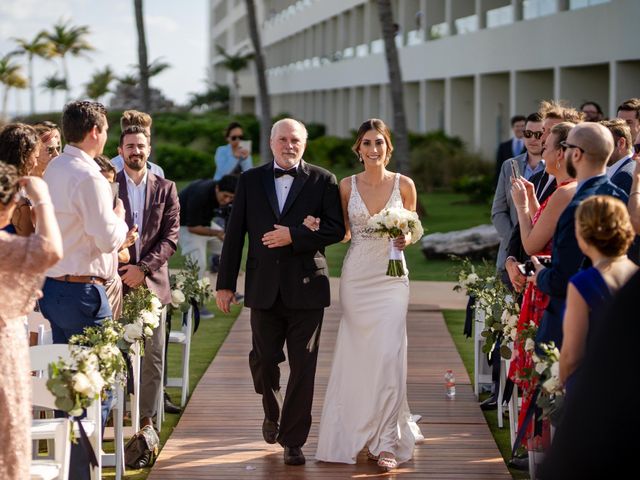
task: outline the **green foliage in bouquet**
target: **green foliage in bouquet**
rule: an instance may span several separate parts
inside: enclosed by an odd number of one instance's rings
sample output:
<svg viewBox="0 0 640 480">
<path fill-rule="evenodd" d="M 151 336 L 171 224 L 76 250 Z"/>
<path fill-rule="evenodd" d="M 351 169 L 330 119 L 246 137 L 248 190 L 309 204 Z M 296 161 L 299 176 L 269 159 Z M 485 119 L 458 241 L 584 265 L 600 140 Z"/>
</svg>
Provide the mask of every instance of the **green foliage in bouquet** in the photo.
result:
<svg viewBox="0 0 640 480">
<path fill-rule="evenodd" d="M 126 381 L 126 363 L 120 347 L 127 351 L 129 345 L 123 340 L 124 332 L 124 328 L 122 324 L 110 318 L 108 318 L 103 321 L 102 325 L 93 327 L 86 327 L 82 334 L 75 335 L 71 337 L 69 344 L 89 348 L 98 358 L 100 372 L 105 382 L 107 388 L 109 388 L 117 383 L 124 385 Z"/>
<path fill-rule="evenodd" d="M 123 340 L 129 344 L 133 344 L 139 341 L 141 352 L 143 354 L 144 339 L 153 335 L 153 330 L 158 327 L 162 308 L 162 305 L 156 295 L 144 285 L 130 291 L 124 296 L 122 316 L 120 320 L 124 327 Z"/>
<path fill-rule="evenodd" d="M 560 352 L 553 342 L 547 343 L 542 343 L 537 346 L 545 354 L 541 355 L 533 354 L 533 358 L 535 371 L 534 375 L 541 387 L 539 396 L 536 403 L 542 410 L 542 414 L 543 418 L 549 418 L 553 425 L 557 425 L 562 415 L 562 409 L 564 404 L 565 394 L 564 387 L 560 381 L 559 376 L 559 370 Z"/>
<path fill-rule="evenodd" d="M 184 268 L 175 274 L 170 275 L 171 294 L 172 298 L 170 307 L 172 311 L 188 312 L 192 300 L 199 305 L 203 305 L 212 298 L 213 294 L 209 279 L 206 277 L 199 279 L 199 268 L 196 262 L 188 255 L 185 259 Z"/>
</svg>

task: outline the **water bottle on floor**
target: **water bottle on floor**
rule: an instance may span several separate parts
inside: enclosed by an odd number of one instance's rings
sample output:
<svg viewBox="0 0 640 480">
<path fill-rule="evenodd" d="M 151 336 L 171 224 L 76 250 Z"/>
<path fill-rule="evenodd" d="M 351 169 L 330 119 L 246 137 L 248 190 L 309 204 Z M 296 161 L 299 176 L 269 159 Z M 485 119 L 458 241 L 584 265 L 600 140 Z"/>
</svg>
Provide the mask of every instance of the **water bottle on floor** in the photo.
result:
<svg viewBox="0 0 640 480">
<path fill-rule="evenodd" d="M 444 377 L 446 384 L 446 396 L 450 399 L 454 399 L 456 394 L 455 377 L 452 370 L 448 369 L 445 373 Z"/>
</svg>

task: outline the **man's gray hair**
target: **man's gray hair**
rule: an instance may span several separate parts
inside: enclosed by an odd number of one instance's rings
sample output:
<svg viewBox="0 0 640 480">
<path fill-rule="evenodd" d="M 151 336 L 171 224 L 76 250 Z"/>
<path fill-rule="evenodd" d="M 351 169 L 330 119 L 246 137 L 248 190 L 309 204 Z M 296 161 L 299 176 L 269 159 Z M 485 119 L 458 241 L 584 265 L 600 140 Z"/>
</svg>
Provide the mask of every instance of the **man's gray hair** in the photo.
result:
<svg viewBox="0 0 640 480">
<path fill-rule="evenodd" d="M 270 137 L 272 140 L 275 136 L 277 131 L 280 126 L 286 123 L 294 123 L 300 126 L 303 132 L 303 138 L 305 144 L 308 138 L 308 134 L 307 130 L 305 126 L 302 122 L 292 118 L 284 118 L 275 122 L 272 127 Z"/>
</svg>

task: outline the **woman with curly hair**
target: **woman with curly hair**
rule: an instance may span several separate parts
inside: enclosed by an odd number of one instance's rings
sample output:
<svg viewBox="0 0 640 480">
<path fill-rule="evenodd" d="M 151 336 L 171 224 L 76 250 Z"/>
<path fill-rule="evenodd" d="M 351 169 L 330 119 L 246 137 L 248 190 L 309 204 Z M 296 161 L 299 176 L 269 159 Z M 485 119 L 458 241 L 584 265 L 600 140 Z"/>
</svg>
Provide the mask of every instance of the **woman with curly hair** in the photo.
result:
<svg viewBox="0 0 640 480">
<path fill-rule="evenodd" d="M 37 164 L 41 141 L 36 130 L 32 126 L 21 123 L 11 123 L 3 127 L 0 131 L 0 159 L 7 164 L 15 166 L 19 175 L 24 176 L 31 175 Z M 31 213 L 30 199 L 23 197 L 18 201 L 9 224 L 3 230 L 23 236 L 30 236 L 35 230 L 34 224 Z"/>
<path fill-rule="evenodd" d="M 609 196 L 594 196 L 583 201 L 577 209 L 575 224 L 576 236 L 580 249 L 591 261 L 593 266 L 577 273 L 570 280 L 567 293 L 567 303 L 563 323 L 563 339 L 560 362 L 560 381 L 566 385 L 568 395 L 572 387 L 572 382 L 585 354 L 588 337 L 593 328 L 593 319 L 598 317 L 598 313 L 609 301 L 612 297 L 636 272 L 638 268 L 626 255 L 634 236 L 626 206 L 619 200 Z"/>
</svg>

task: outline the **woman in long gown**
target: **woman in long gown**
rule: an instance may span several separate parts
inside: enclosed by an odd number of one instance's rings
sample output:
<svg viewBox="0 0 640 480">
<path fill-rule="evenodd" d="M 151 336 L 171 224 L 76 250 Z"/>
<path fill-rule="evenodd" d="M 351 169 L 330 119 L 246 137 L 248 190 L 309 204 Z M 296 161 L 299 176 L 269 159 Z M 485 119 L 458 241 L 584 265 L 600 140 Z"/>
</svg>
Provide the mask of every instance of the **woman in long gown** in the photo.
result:
<svg viewBox="0 0 640 480">
<path fill-rule="evenodd" d="M 594 327 L 592 323 L 595 318 L 601 319 L 601 311 L 609 302 L 613 296 L 639 269 L 626 255 L 634 237 L 634 232 L 630 222 L 626 206 L 620 200 L 607 196 L 594 196 L 583 201 L 576 211 L 576 238 L 581 251 L 592 261 L 592 266 L 575 274 L 570 278 L 567 294 L 567 304 L 563 321 L 563 341 L 561 351 L 559 376 L 561 382 L 565 384 L 567 395 L 571 395 L 571 391 L 588 343 L 588 338 Z"/>
<path fill-rule="evenodd" d="M 543 157 L 546 171 L 555 177 L 557 182 L 556 191 L 547 198 L 543 204 L 538 205 L 532 183 L 520 179 L 513 182 L 512 194 L 518 215 L 522 244 L 527 254 L 539 256 L 551 254 L 551 242 L 558 219 L 575 194 L 576 182 L 567 172 L 564 150 L 559 143 L 565 141 L 574 123 L 562 122 L 553 127 L 545 142 Z M 534 283 L 528 283 L 523 296 L 523 301 L 517 326 L 517 336 L 514 343 L 514 350 L 508 375 L 521 388 L 523 398 L 518 425 L 518 430 L 522 427 L 535 387 L 529 380 L 533 366 L 532 350 L 525 348 L 527 344 L 522 332 L 531 329 L 532 325 L 538 326 L 549 300 L 548 296 L 537 289 Z M 532 421 L 527 428 L 526 439 L 532 439 L 534 428 Z"/>
<path fill-rule="evenodd" d="M 391 277 L 386 275 L 390 249 L 389 240 L 376 235 L 366 226 L 370 217 L 385 208 L 396 207 L 415 211 L 417 195 L 413 181 L 407 177 L 386 170 L 392 150 L 389 131 L 380 119 L 370 119 L 361 125 L 353 149 L 364 166 L 364 171 L 341 181 L 340 188 L 347 233 L 351 243 L 343 264 L 340 286 L 340 297 L 343 315 L 339 328 L 334 357 L 322 415 L 316 460 L 354 464 L 360 451 L 367 446 L 370 459 L 376 460 L 381 467 L 389 469 L 411 459 L 416 438 L 422 438 L 419 428 L 412 422 L 407 400 L 407 344 L 406 319 L 409 297 L 409 281 L 407 276 Z M 404 249 L 407 239 L 401 238 L 395 241 L 397 249 Z"/>
<path fill-rule="evenodd" d="M 28 346 L 23 316 L 32 309 L 44 279 L 44 272 L 62 257 L 62 241 L 46 184 L 40 178 L 28 177 L 19 181 L 31 200 L 38 221 L 35 233 L 25 237 L 0 231 L 0 413 L 0 478 L 4 480 L 22 480 L 29 477 L 29 469 L 31 445 L 30 438 L 31 410 Z M 17 168 L 0 161 L 0 229 L 9 223 L 17 202 L 18 180 Z"/>
</svg>

